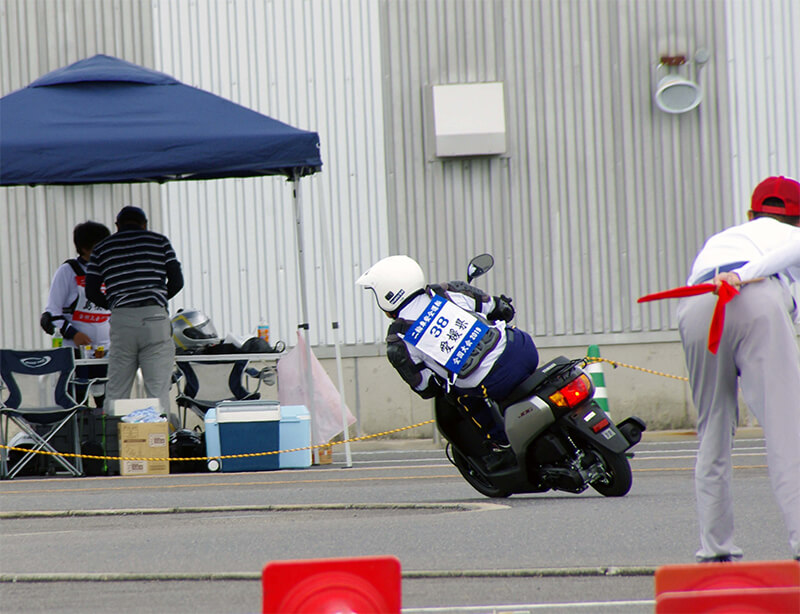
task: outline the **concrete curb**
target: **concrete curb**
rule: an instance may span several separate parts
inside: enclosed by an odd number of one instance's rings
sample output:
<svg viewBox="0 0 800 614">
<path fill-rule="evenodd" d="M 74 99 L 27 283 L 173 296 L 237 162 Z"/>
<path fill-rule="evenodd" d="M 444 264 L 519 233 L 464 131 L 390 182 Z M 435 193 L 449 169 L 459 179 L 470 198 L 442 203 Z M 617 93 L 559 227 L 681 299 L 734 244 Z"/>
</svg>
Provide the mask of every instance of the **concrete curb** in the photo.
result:
<svg viewBox="0 0 800 614">
<path fill-rule="evenodd" d="M 349 511 L 347 510 L 406 510 L 456 512 L 475 512 L 505 510 L 509 506 L 489 501 L 476 503 L 367 503 L 260 505 L 189 507 L 100 509 L 70 510 L 37 510 L 0 512 L 0 520 L 113 516 L 218 513 L 245 512 L 259 511 L 266 512 Z"/>
<path fill-rule="evenodd" d="M 458 578 L 521 578 L 536 577 L 540 578 L 557 577 L 646 577 L 655 575 L 656 567 L 580 567 L 576 568 L 553 568 L 474 570 L 422 570 L 401 572 L 403 580 Z M 0 583 L 84 582 L 134 582 L 157 581 L 218 581 L 261 580 L 261 572 L 212 572 L 210 573 L 62 573 L 40 574 L 0 574 Z"/>
</svg>

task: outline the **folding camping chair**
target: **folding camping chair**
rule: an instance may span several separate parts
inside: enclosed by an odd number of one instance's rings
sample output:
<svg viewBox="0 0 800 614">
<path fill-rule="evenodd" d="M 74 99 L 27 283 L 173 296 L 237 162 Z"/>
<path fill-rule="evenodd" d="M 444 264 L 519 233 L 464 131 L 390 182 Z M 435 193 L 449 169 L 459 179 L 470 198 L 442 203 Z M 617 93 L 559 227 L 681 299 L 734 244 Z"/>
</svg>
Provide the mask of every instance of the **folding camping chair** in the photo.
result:
<svg viewBox="0 0 800 614">
<path fill-rule="evenodd" d="M 9 451 L 4 447 L 0 447 L 0 479 L 13 479 L 40 451 L 45 452 L 72 475 L 79 476 L 84 473 L 80 456 L 76 456 L 73 461 L 63 455 L 67 452 L 57 450 L 50 441 L 58 434 L 63 435 L 71 429 L 69 446 L 75 455 L 81 454 L 78 415 L 88 407 L 77 402 L 69 393 L 69 386 L 75 369 L 73 349 L 64 347 L 44 350 L 22 350 L 0 349 L 0 387 L 7 388 L 8 396 L 4 399 L 0 398 L 0 444 L 8 446 L 9 425 L 13 422 L 34 444 L 19 459 L 9 471 L 8 463 Z M 48 382 L 41 376 L 52 375 L 58 378 L 52 390 L 52 399 L 42 400 Z M 23 389 L 28 397 L 33 387 L 39 394 L 39 404 L 23 400 Z"/>
<path fill-rule="evenodd" d="M 233 361 L 193 361 L 177 360 L 177 370 L 174 379 L 178 387 L 176 402 L 181 412 L 180 416 L 182 429 L 186 427 L 187 410 L 191 410 L 202 420 L 208 410 L 225 400 L 256 400 L 261 398 L 260 391 L 261 384 L 274 385 L 276 379 L 274 366 L 267 366 L 259 370 L 247 367 L 248 359 Z M 248 377 L 258 382 L 255 390 L 249 390 L 245 383 Z M 229 372 L 225 367 L 230 364 Z"/>
</svg>

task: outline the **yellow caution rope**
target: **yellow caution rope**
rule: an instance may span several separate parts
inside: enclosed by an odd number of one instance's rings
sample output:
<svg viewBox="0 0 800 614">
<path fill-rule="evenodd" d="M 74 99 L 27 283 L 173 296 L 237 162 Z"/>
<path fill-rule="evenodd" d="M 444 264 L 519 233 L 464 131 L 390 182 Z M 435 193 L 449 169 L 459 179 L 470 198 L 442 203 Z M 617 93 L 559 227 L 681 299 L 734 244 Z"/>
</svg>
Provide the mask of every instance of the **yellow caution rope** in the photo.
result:
<svg viewBox="0 0 800 614">
<path fill-rule="evenodd" d="M 105 456 L 43 451 L 4 445 L 0 444 L 0 448 L 28 453 L 57 456 L 104 460 L 168 461 L 172 462 L 193 461 L 206 461 L 212 459 L 222 460 L 227 459 L 256 457 L 325 448 L 346 443 L 369 440 L 409 430 L 434 423 L 436 421 L 432 419 L 407 426 L 389 430 L 374 434 L 350 438 L 346 440 L 332 442 L 291 449 L 252 453 L 206 457 L 161 458 Z M 677 380 L 688 382 L 687 377 L 673 375 L 627 364 L 601 357 L 591 357 L 587 356 L 582 359 L 587 363 L 598 362 L 607 362 L 615 368 L 622 367 Z"/>
</svg>

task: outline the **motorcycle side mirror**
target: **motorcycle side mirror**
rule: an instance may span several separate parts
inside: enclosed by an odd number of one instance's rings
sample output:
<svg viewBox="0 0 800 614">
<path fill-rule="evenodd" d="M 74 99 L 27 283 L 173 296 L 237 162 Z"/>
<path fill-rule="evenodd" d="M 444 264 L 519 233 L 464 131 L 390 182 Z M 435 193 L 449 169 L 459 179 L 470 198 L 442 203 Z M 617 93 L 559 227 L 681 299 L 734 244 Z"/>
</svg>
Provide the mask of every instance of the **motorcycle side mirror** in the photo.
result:
<svg viewBox="0 0 800 614">
<path fill-rule="evenodd" d="M 467 283 L 470 283 L 474 279 L 488 272 L 494 266 L 494 260 L 491 254 L 485 253 L 474 257 L 469 263 L 467 273 Z"/>
</svg>

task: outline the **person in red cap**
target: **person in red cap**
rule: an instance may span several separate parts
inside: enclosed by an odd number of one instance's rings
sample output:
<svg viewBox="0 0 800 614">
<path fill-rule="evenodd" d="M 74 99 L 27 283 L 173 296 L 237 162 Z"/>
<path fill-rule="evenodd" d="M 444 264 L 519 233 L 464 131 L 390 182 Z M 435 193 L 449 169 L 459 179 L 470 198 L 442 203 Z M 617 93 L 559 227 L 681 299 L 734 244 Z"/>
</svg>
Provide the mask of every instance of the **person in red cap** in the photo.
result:
<svg viewBox="0 0 800 614">
<path fill-rule="evenodd" d="M 707 340 L 716 297 L 711 293 L 680 299 L 677 312 L 680 335 L 686 359 L 693 400 L 698 412 L 697 430 L 699 443 L 695 482 L 701 546 L 696 555 L 698 561 L 729 561 L 741 558 L 744 552 L 734 544 L 734 520 L 731 488 L 732 468 L 731 454 L 738 415 L 738 391 L 764 431 L 771 484 L 787 525 L 792 555 L 800 561 L 800 354 L 794 322 L 798 320 L 798 308 L 789 286 L 800 279 L 800 183 L 782 176 L 766 178 L 754 190 L 747 222 L 725 230 L 709 238 L 696 257 L 687 284 L 692 285 L 711 282 L 719 287 L 723 280 L 740 291 L 726 306 L 724 326 L 716 355 L 708 351 Z"/>
</svg>

